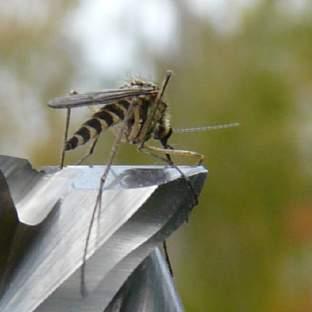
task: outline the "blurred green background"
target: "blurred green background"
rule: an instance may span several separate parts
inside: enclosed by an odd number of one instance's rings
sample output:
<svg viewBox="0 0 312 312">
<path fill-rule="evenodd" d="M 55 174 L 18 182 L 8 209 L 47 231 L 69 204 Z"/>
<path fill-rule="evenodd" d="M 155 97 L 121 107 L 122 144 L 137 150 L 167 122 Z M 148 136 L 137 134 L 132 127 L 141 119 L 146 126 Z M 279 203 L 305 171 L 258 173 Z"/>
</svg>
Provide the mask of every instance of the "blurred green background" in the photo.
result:
<svg viewBox="0 0 312 312">
<path fill-rule="evenodd" d="M 287 311 L 295 312 L 312 311 L 312 31 L 312 0 L 232 0 L 135 1 L 129 0 L 99 1 L 67 1 L 13 0 L 0 2 L 0 154 L 29 158 L 35 167 L 58 164 L 65 116 L 62 112 L 48 109 L 47 102 L 53 97 L 66 94 L 73 88 L 83 92 L 120 86 L 128 78 L 139 77 L 160 82 L 166 69 L 172 69 L 175 73 L 166 93 L 174 127 L 189 127 L 237 121 L 242 125 L 238 128 L 208 132 L 173 135 L 171 142 L 174 146 L 200 152 L 206 155 L 205 165 L 209 171 L 207 182 L 189 223 L 169 240 L 169 244 L 174 266 L 176 283 L 187 311 Z M 154 164 L 153 160 L 137 152 L 133 146 L 122 146 L 116 164 Z M 104 164 L 112 142 L 111 134 L 103 135 L 98 148 L 90 163 Z M 74 111 L 71 132 L 89 114 L 88 109 Z M 69 156 L 66 162 L 71 163 L 85 151 L 81 149 Z"/>
</svg>

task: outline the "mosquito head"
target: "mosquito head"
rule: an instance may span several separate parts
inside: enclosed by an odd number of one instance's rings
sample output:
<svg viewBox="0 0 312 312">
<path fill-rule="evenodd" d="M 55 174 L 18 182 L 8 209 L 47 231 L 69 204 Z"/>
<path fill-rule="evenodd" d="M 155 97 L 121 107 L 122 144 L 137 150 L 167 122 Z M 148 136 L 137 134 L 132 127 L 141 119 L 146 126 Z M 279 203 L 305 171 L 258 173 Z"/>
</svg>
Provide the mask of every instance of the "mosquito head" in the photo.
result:
<svg viewBox="0 0 312 312">
<path fill-rule="evenodd" d="M 168 141 L 171 136 L 173 132 L 172 128 L 170 126 L 167 130 L 167 133 L 161 138 L 160 139 L 161 144 L 166 148 L 168 147 Z"/>
<path fill-rule="evenodd" d="M 173 132 L 173 131 L 170 125 L 169 126 L 169 121 L 157 125 L 154 131 L 153 138 L 160 141 L 160 142 L 166 149 L 168 146 L 168 141 L 171 136 Z"/>
</svg>

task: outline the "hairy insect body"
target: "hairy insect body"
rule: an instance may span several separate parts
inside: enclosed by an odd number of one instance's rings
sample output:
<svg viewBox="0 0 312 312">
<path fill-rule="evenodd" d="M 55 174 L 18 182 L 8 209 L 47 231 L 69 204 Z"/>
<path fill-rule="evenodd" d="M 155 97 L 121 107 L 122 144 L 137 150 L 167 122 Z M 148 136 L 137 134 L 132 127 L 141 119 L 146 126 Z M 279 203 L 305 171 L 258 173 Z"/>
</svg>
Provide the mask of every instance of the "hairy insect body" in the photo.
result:
<svg viewBox="0 0 312 312">
<path fill-rule="evenodd" d="M 172 132 L 168 114 L 168 108 L 166 103 L 161 101 L 155 111 L 153 108 L 155 103 L 156 95 L 140 95 L 116 101 L 110 104 L 107 104 L 101 108 L 75 132 L 73 136 L 65 143 L 65 150 L 71 150 L 90 141 L 90 140 L 95 139 L 106 129 L 111 129 L 115 135 L 119 132 L 120 125 L 123 125 L 126 120 L 126 127 L 122 138 L 122 142 L 133 144 L 139 144 L 148 140 L 152 137 L 164 143 L 166 143 Z M 142 128 L 149 118 L 149 114 L 154 114 L 148 127 L 143 139 L 141 135 Z M 131 111 L 128 109 L 132 107 Z"/>
<path fill-rule="evenodd" d="M 101 132 L 117 124 L 124 119 L 130 104 L 128 100 L 121 100 L 113 104 L 109 104 L 101 108 L 75 132 L 73 136 L 66 142 L 65 146 L 65 150 L 72 150 L 79 146 L 84 144 L 101 134 Z"/>
</svg>

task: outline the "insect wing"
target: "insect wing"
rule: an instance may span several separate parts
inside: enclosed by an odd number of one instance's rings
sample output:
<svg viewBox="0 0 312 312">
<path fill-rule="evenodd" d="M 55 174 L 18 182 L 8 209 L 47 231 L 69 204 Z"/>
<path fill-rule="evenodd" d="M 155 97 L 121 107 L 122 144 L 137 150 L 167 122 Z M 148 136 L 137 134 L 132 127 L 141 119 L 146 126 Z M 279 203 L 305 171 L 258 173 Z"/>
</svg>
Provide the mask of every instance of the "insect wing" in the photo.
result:
<svg viewBox="0 0 312 312">
<path fill-rule="evenodd" d="M 93 92 L 81 94 L 76 94 L 54 98 L 47 103 L 49 107 L 58 109 L 65 108 L 72 108 L 86 106 L 107 104 L 123 99 L 136 96 L 152 94 L 156 95 L 158 91 L 153 88 L 125 88 L 121 89 L 116 89 L 97 92 Z"/>
</svg>

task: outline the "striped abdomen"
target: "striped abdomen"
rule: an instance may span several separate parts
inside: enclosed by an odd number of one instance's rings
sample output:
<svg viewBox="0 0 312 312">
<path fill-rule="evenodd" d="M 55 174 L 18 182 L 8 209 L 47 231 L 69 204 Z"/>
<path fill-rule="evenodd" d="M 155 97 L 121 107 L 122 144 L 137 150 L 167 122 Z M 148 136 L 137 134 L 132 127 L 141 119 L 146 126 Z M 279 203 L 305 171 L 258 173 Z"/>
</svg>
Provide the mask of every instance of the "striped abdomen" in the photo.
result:
<svg viewBox="0 0 312 312">
<path fill-rule="evenodd" d="M 87 143 L 91 139 L 97 137 L 102 131 L 111 127 L 124 120 L 128 110 L 130 104 L 128 100 L 120 100 L 118 102 L 106 105 L 97 112 L 88 120 L 82 125 L 80 129 L 76 131 L 72 137 L 67 141 L 65 146 L 65 150 L 70 150 L 74 149 L 78 146 Z"/>
</svg>

